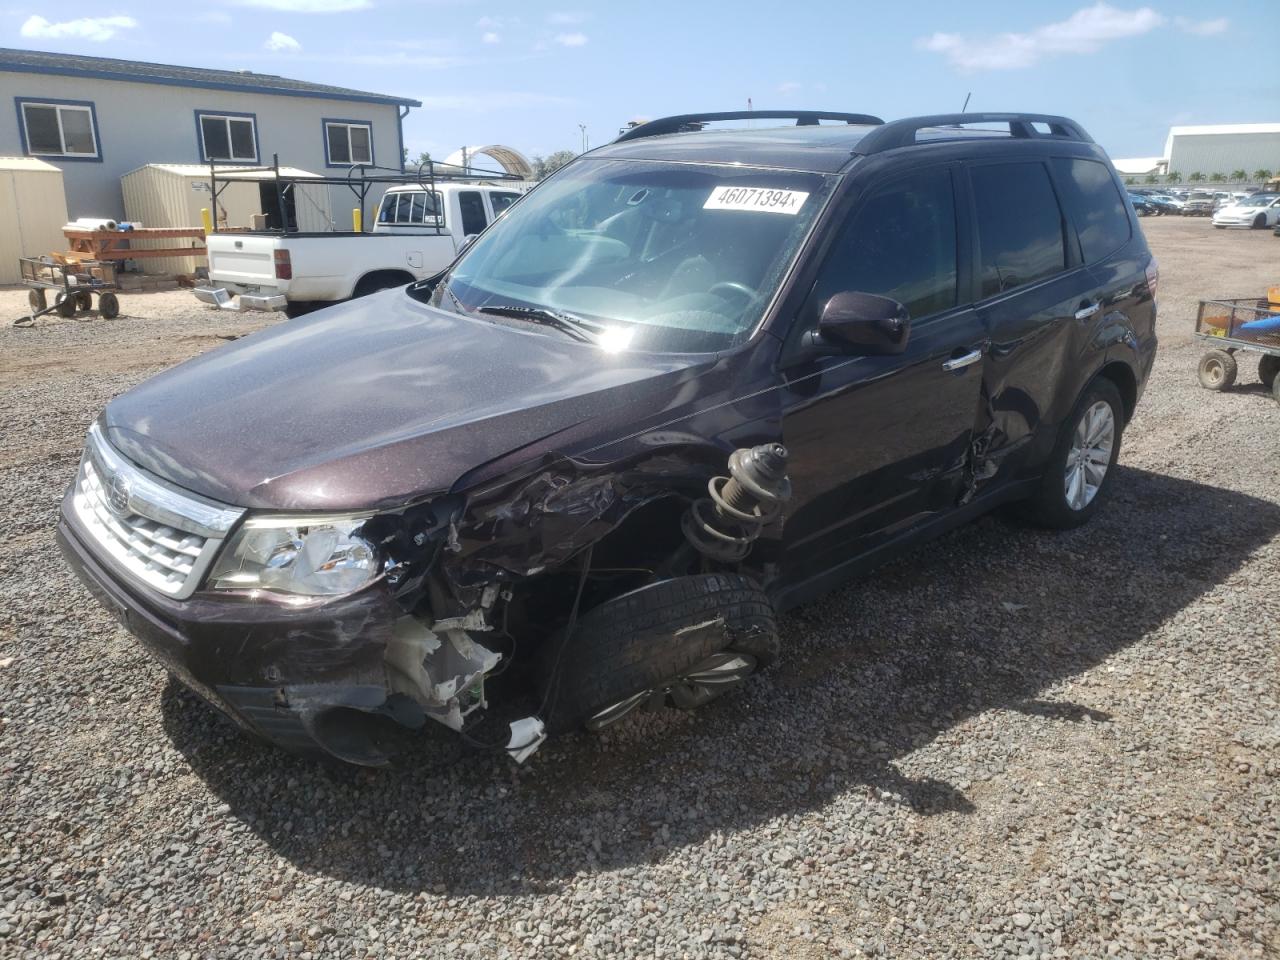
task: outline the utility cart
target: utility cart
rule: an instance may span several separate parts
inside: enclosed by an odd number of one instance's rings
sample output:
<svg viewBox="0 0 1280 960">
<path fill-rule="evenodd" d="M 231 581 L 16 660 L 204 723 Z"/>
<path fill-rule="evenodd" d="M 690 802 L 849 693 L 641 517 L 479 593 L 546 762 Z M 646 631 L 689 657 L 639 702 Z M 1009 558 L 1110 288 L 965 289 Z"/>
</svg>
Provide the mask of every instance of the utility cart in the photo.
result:
<svg viewBox="0 0 1280 960">
<path fill-rule="evenodd" d="M 75 261 L 46 256 L 19 259 L 21 283 L 29 288 L 28 298 L 31 314 L 14 320 L 15 326 L 32 326 L 38 317 L 55 312 L 65 318 L 92 311 L 97 297 L 97 313 L 104 319 L 113 319 L 119 315 L 116 276 L 117 264 L 111 261 Z"/>
<path fill-rule="evenodd" d="M 1204 388 L 1217 391 L 1227 389 L 1235 383 L 1238 370 L 1236 352 L 1259 353 L 1258 377 L 1280 403 L 1280 286 L 1270 288 L 1266 297 L 1236 298 L 1200 301 L 1195 330 L 1196 337 L 1210 347 L 1201 359 L 1198 370 L 1199 382 Z"/>
</svg>

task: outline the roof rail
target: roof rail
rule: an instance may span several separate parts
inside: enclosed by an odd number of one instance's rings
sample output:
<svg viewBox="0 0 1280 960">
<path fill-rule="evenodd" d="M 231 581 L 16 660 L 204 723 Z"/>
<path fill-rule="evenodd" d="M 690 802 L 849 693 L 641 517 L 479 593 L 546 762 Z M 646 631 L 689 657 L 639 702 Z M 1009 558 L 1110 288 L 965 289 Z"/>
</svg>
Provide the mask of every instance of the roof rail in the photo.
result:
<svg viewBox="0 0 1280 960">
<path fill-rule="evenodd" d="M 804 110 L 761 110 L 757 111 L 737 111 L 676 115 L 653 120 L 623 131 L 614 142 L 620 142 L 679 132 L 685 128 L 716 121 L 766 119 L 794 119 L 797 126 L 818 125 L 820 120 L 831 120 L 842 121 L 847 124 L 878 125 L 884 122 L 881 118 L 865 114 Z"/>
<path fill-rule="evenodd" d="M 964 113 L 933 115 L 896 120 L 879 126 L 861 139 L 855 147 L 855 153 L 867 155 L 916 144 L 918 132 L 923 129 L 953 127 L 974 123 L 1008 123 L 1009 135 L 1014 138 L 1056 138 L 1088 143 L 1093 143 L 1092 139 L 1075 121 L 1059 116 L 1024 113 Z M 1048 126 L 1050 133 L 1042 133 L 1033 127 L 1038 123 Z"/>
</svg>

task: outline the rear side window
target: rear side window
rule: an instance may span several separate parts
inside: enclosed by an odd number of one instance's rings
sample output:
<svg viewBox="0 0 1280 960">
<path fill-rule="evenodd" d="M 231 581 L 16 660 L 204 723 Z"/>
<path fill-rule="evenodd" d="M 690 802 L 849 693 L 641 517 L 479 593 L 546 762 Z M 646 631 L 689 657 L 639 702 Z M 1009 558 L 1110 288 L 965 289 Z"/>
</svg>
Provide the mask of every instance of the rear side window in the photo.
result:
<svg viewBox="0 0 1280 960">
<path fill-rule="evenodd" d="M 459 193 L 459 203 L 464 237 L 482 232 L 488 223 L 483 203 L 481 192 L 466 191 Z"/>
<path fill-rule="evenodd" d="M 1047 169 L 1040 162 L 1018 162 L 975 166 L 971 170 L 980 246 L 980 296 L 984 298 L 1049 277 L 1065 269 L 1066 259 L 1062 215 Z"/>
<path fill-rule="evenodd" d="M 1099 161 L 1069 158 L 1054 158 L 1052 162 L 1066 204 L 1077 229 L 1085 262 L 1092 263 L 1105 258 L 1129 240 L 1131 235 L 1130 223 L 1123 200 L 1107 167 Z M 1209 194 L 1193 194 L 1192 199 L 1209 198 Z"/>
<path fill-rule="evenodd" d="M 950 172 L 945 169 L 923 170 L 877 190 L 861 207 L 838 239 L 815 286 L 813 300 L 818 306 L 841 291 L 856 291 L 890 297 L 906 305 L 912 318 L 922 318 L 950 308 L 957 304 L 957 251 L 954 195 Z"/>
</svg>

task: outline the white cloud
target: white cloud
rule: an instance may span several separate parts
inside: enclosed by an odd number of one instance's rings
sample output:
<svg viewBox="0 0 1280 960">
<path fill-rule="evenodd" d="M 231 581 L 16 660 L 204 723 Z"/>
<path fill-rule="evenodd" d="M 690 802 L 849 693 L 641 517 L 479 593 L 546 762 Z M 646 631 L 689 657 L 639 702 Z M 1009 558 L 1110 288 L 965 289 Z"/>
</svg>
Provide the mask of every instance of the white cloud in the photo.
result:
<svg viewBox="0 0 1280 960">
<path fill-rule="evenodd" d="M 240 5 L 258 7 L 293 13 L 320 14 L 346 12 L 370 8 L 374 4 L 369 0 L 236 0 Z"/>
<path fill-rule="evenodd" d="M 567 11 L 555 11 L 548 15 L 547 20 L 549 23 L 559 25 L 572 25 L 580 23 L 586 19 L 585 15 L 577 12 Z"/>
<path fill-rule="evenodd" d="M 32 15 L 22 25 L 20 29 L 21 36 L 29 38 L 57 39 L 70 37 L 98 42 L 109 40 L 121 30 L 135 28 L 138 24 L 134 18 L 126 16 L 89 17 L 54 23 L 39 15 Z"/>
<path fill-rule="evenodd" d="M 795 81 L 787 81 L 780 84 L 777 89 L 777 92 L 784 95 L 798 92 L 802 89 L 803 85 Z"/>
<path fill-rule="evenodd" d="M 287 34 L 277 31 L 273 31 L 264 45 L 267 50 L 278 52 L 299 52 L 302 48 L 301 44 L 293 37 Z"/>
<path fill-rule="evenodd" d="M 1204 36 L 1220 34 L 1226 32 L 1230 25 L 1230 21 L 1224 17 L 1200 21 L 1195 21 L 1185 17 L 1179 16 L 1174 21 L 1178 28 L 1188 33 Z"/>
<path fill-rule="evenodd" d="M 482 42 L 486 44 L 499 44 L 501 41 L 501 37 L 497 32 L 489 31 L 483 34 L 481 38 Z"/>
<path fill-rule="evenodd" d="M 1131 10 L 1121 10 L 1102 1 L 1078 10 L 1065 20 L 1045 25 L 1024 33 L 1011 32 L 986 36 L 967 36 L 938 32 L 917 41 L 920 48 L 945 55 L 952 65 L 964 71 L 1020 69 L 1031 66 L 1043 58 L 1056 55 L 1093 53 L 1111 41 L 1144 34 L 1162 25 L 1166 20 L 1149 6 Z"/>
<path fill-rule="evenodd" d="M 584 46 L 588 43 L 589 39 L 584 33 L 578 32 L 562 33 L 555 36 L 555 42 L 566 47 L 580 47 Z"/>
<path fill-rule="evenodd" d="M 499 111 L 522 107 L 567 105 L 574 102 L 563 97 L 524 91 L 471 92 L 459 94 L 442 94 L 420 95 L 424 110 L 483 112 Z"/>
<path fill-rule="evenodd" d="M 504 27 L 504 21 L 500 18 L 486 15 L 479 18 L 476 22 L 476 27 L 482 29 L 492 29 Z"/>
</svg>

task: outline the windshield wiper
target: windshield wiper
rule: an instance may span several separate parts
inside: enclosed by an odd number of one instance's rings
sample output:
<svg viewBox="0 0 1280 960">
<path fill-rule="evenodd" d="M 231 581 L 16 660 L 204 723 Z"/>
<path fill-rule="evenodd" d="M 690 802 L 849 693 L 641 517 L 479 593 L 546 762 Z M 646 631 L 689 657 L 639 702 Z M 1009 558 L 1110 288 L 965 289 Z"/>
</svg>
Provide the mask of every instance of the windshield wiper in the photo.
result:
<svg viewBox="0 0 1280 960">
<path fill-rule="evenodd" d="M 476 312 L 525 320 L 530 322 L 555 328 L 580 341 L 592 343 L 598 342 L 598 335 L 603 328 L 592 322 L 571 314 L 546 308 L 499 304 L 479 307 Z"/>
</svg>

